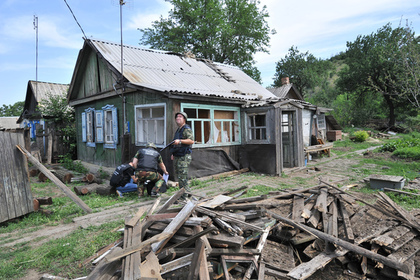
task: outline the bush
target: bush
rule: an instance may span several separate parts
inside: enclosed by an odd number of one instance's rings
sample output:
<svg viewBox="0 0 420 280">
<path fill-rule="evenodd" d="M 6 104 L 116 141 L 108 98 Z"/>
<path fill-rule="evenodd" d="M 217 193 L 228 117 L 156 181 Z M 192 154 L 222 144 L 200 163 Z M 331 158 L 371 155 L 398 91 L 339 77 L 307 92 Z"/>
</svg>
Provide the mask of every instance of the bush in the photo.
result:
<svg viewBox="0 0 420 280">
<path fill-rule="evenodd" d="M 369 134 L 365 131 L 361 130 L 363 131 L 356 131 L 354 134 L 354 141 L 359 142 L 364 142 L 369 138 Z"/>
</svg>

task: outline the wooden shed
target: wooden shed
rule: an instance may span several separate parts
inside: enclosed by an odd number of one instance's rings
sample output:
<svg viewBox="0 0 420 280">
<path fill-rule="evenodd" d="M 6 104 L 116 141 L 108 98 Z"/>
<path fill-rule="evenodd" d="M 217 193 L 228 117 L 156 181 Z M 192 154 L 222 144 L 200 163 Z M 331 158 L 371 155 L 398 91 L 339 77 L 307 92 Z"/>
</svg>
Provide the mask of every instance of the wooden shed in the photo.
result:
<svg viewBox="0 0 420 280">
<path fill-rule="evenodd" d="M 25 134 L 28 135 L 27 139 L 29 139 L 29 131 L 30 130 L 18 129 L 13 131 L 1 130 L 0 133 L 0 152 L 2 160 L 0 164 L 0 223 L 25 215 L 34 211 L 33 199 L 31 191 L 28 173 L 28 166 L 26 158 L 18 149 L 16 146 L 18 144 L 25 148 L 30 144 L 25 140 Z"/>
</svg>

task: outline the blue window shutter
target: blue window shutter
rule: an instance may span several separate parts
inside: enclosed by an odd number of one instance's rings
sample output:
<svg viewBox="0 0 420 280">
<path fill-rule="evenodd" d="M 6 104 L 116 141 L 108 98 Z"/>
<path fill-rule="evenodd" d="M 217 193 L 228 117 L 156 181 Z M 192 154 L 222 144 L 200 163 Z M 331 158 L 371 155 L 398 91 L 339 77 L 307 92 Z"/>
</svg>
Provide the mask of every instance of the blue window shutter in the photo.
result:
<svg viewBox="0 0 420 280">
<path fill-rule="evenodd" d="M 84 111 L 82 114 L 82 142 L 87 142 L 87 138 L 86 125 L 86 114 Z"/>
<path fill-rule="evenodd" d="M 115 108 L 112 108 L 112 112 L 113 128 L 114 144 L 116 149 L 116 145 L 118 144 L 118 137 L 119 139 L 118 132 L 118 121 L 117 108 L 113 107 Z"/>
<path fill-rule="evenodd" d="M 96 143 L 104 143 L 104 136 L 103 121 L 104 123 L 103 116 L 103 111 L 101 110 L 95 110 L 95 129 Z"/>
</svg>

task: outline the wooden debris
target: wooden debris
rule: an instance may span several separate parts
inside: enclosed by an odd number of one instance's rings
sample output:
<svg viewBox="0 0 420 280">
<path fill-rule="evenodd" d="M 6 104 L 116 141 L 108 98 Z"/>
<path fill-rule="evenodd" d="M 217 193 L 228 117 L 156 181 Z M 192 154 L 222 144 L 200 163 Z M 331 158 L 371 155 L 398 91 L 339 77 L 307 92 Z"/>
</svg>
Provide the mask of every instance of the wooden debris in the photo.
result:
<svg viewBox="0 0 420 280">
<path fill-rule="evenodd" d="M 355 201 L 360 200 L 342 190 L 328 184 L 321 184 L 310 188 L 294 190 L 287 193 L 254 197 L 249 199 L 234 197 L 240 190 L 229 194 L 225 193 L 176 206 L 172 204 L 184 193 L 183 189 L 177 192 L 158 209 L 160 198 L 156 200 L 153 206 L 145 213 L 142 209 L 126 221 L 123 248 L 110 252 L 99 261 L 92 273 L 98 276 L 117 269 L 113 263 L 122 260 L 122 279 L 262 279 L 270 275 L 278 279 L 306 279 L 336 258 L 336 265 L 342 264 L 344 270 L 357 277 L 389 275 L 403 279 L 413 279 L 412 274 L 413 266 L 408 262 L 420 249 L 420 240 L 417 229 L 418 225 L 413 216 L 397 206 L 382 193 L 378 203 L 359 206 Z M 112 265 L 112 269 L 105 267 L 106 263 Z"/>
</svg>

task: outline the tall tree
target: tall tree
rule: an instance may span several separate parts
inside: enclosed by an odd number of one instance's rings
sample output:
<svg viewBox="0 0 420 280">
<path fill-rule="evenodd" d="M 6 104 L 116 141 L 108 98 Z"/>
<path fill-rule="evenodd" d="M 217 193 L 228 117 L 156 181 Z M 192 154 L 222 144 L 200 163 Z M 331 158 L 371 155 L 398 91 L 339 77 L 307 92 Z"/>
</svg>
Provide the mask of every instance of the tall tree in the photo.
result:
<svg viewBox="0 0 420 280">
<path fill-rule="evenodd" d="M 259 10 L 260 1 L 250 0 L 165 0 L 175 6 L 169 12 L 168 18 L 161 18 L 152 23 L 152 28 L 138 29 L 143 33 L 139 43 L 158 49 L 182 53 L 191 52 L 198 57 L 209 59 L 213 61 L 238 66 L 257 81 L 261 82 L 260 73 L 254 65 L 254 54 L 258 52 L 268 52 L 270 34 L 275 34 L 275 30 L 270 29 L 266 20 L 269 16 L 265 5 Z"/>
<path fill-rule="evenodd" d="M 2 104 L 4 105 L 1 107 L 0 108 L 0 116 L 20 116 L 23 110 L 24 105 L 24 101 L 19 101 L 11 105 Z"/>
<path fill-rule="evenodd" d="M 294 84 L 303 96 L 307 95 L 308 92 L 312 90 L 317 86 L 321 86 L 322 83 L 326 81 L 327 76 L 330 70 L 332 70 L 332 65 L 330 61 L 318 59 L 308 52 L 303 53 L 299 51 L 297 47 L 291 46 L 287 55 L 276 63 L 276 71 L 273 86 L 278 87 L 282 86 L 281 78 L 289 76 L 290 82 Z"/>
<path fill-rule="evenodd" d="M 406 78 L 399 73 L 403 70 L 402 52 L 409 33 L 407 29 L 400 27 L 393 29 L 389 23 L 376 32 L 366 36 L 359 35 L 354 42 L 347 42 L 346 61 L 347 66 L 340 74 L 340 78 L 338 82 L 339 87 L 345 92 L 360 95 L 368 95 L 381 94 L 388 110 L 389 126 L 394 126 L 396 121 L 396 109 L 403 107 L 406 110 L 410 110 L 406 103 L 406 97 L 402 86 Z"/>
</svg>

